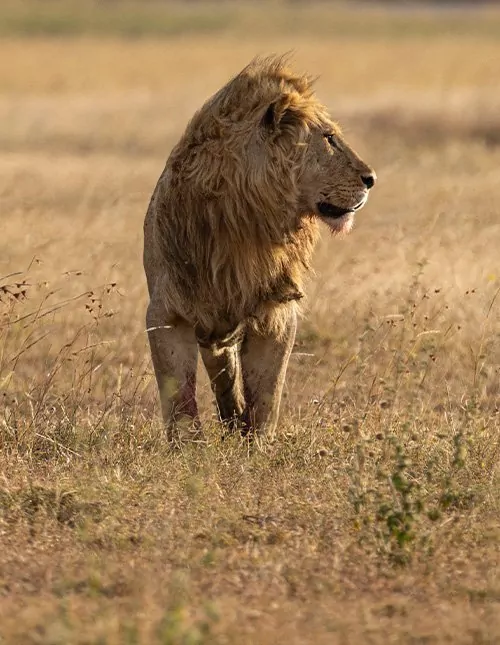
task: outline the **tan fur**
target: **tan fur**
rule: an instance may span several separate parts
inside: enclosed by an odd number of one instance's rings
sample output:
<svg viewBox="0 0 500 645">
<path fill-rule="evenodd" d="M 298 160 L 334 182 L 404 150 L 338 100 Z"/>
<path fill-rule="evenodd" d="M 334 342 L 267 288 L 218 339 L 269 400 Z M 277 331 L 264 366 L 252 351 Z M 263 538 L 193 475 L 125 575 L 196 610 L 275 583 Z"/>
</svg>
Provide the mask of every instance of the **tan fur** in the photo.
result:
<svg viewBox="0 0 500 645">
<path fill-rule="evenodd" d="M 283 58 L 256 59 L 203 105 L 191 120 L 169 158 L 153 194 L 146 217 L 144 232 L 144 263 L 151 300 L 147 317 L 153 361 L 160 391 L 164 418 L 169 427 L 175 426 L 176 410 L 184 409 L 188 418 L 197 419 L 196 402 L 186 400 L 186 382 L 191 382 L 197 344 L 202 348 L 202 355 L 214 387 L 222 419 L 235 415 L 247 428 L 274 429 L 286 367 L 294 336 L 297 301 L 302 297 L 303 281 L 318 234 L 319 203 L 327 203 L 348 210 L 362 203 L 368 193 L 361 177 L 374 174 L 344 142 L 337 125 L 331 121 L 325 107 L 315 98 L 310 79 L 290 72 Z M 339 218 L 325 218 L 333 232 L 346 232 L 352 224 L 352 212 Z M 265 386 L 272 401 L 267 406 L 259 404 L 259 393 Z M 261 362 L 250 356 L 254 345 L 260 347 Z M 181 351 L 176 364 L 167 357 L 179 354 L 179 341 L 186 351 Z M 324 134 L 335 136 L 334 147 L 326 141 Z M 165 378 L 174 384 L 165 395 Z M 278 369 L 271 368 L 268 361 L 279 361 Z M 247 382 L 254 381 L 253 392 L 248 391 Z M 217 370 L 225 372 L 223 380 Z"/>
</svg>

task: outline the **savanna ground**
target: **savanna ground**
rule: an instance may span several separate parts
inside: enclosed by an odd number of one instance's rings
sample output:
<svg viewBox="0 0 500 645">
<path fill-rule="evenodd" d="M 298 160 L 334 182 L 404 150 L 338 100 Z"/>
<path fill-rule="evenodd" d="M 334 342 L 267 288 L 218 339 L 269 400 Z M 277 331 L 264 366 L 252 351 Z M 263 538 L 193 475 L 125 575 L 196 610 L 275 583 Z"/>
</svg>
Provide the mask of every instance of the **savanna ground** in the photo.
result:
<svg viewBox="0 0 500 645">
<path fill-rule="evenodd" d="M 0 9 L 0 231 L 0 642 L 20 645 L 262 643 L 379 644 L 500 643 L 500 459 L 500 286 L 498 181 L 500 164 L 500 13 L 493 10 L 425 12 L 292 5 L 212 6 L 59 4 L 9 2 Z M 316 89 L 361 155 L 376 168 L 380 180 L 350 237 L 335 240 L 324 230 L 290 367 L 278 439 L 251 449 L 239 440 L 220 441 L 206 378 L 199 376 L 209 443 L 170 453 L 163 437 L 144 324 L 146 288 L 141 265 L 143 215 L 151 192 L 170 149 L 195 108 L 255 54 L 293 49 L 297 68 L 320 74 Z"/>
</svg>

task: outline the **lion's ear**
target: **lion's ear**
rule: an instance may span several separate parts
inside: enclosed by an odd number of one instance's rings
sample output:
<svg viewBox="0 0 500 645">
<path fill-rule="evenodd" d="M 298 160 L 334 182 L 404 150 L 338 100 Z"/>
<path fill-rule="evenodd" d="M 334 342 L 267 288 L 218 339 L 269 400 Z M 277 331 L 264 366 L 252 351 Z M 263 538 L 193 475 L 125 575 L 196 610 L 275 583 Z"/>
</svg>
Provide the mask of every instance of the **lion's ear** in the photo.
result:
<svg viewBox="0 0 500 645">
<path fill-rule="evenodd" d="M 278 128 L 280 117 L 281 112 L 282 112 L 279 108 L 279 100 L 270 104 L 267 109 L 263 117 L 262 122 L 263 127 L 268 130 L 273 132 Z"/>
<path fill-rule="evenodd" d="M 282 99 L 278 99 L 269 105 L 262 119 L 262 125 L 264 129 L 271 133 L 277 132 L 281 126 L 292 121 L 294 117 L 292 110 L 290 110 L 288 101 Z"/>
</svg>

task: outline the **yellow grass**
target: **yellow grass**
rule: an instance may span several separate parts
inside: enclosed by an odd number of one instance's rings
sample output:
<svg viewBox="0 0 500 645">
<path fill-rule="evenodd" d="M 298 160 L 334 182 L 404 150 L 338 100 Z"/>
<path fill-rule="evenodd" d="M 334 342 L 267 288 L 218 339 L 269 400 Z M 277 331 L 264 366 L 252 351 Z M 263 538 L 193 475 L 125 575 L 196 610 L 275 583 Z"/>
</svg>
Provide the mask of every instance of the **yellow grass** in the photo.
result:
<svg viewBox="0 0 500 645">
<path fill-rule="evenodd" d="M 262 13 L 245 10 L 261 31 L 242 34 L 241 25 L 215 34 L 129 41 L 88 35 L 78 39 L 3 39 L 0 45 L 0 643 L 63 644 L 339 643 L 497 643 L 500 639 L 499 531 L 500 374 L 498 169 L 500 165 L 500 93 L 496 82 L 500 42 L 481 37 L 470 13 L 470 34 L 395 34 L 391 14 L 377 13 L 378 29 L 387 22 L 387 35 L 372 36 L 368 24 L 336 41 L 325 32 L 313 39 L 309 30 L 315 7 L 302 31 L 270 30 Z M 152 190 L 172 144 L 200 103 L 255 54 L 294 48 L 297 68 L 320 74 L 317 90 L 362 156 L 375 166 L 380 180 L 348 239 L 336 240 L 324 231 L 287 380 L 280 437 L 251 451 L 238 440 L 221 443 L 205 375 L 200 374 L 200 392 L 210 443 L 171 454 L 164 442 L 144 326 L 146 288 L 141 265 L 143 216 Z"/>
</svg>

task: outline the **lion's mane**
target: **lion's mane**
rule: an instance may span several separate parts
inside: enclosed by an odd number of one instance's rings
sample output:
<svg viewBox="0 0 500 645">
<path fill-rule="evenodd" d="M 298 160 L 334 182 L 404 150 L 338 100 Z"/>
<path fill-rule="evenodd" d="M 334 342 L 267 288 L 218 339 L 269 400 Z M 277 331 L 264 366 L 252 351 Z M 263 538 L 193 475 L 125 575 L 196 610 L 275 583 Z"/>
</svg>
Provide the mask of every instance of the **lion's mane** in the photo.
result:
<svg viewBox="0 0 500 645">
<path fill-rule="evenodd" d="M 302 296 L 302 284 L 317 237 L 316 218 L 300 216 L 298 182 L 304 163 L 304 146 L 310 126 L 320 123 L 327 112 L 314 96 L 309 77 L 295 75 L 286 67 L 286 59 L 273 57 L 253 61 L 202 106 L 190 121 L 182 137 L 171 153 L 152 198 L 150 208 L 153 212 L 153 236 L 162 266 L 164 298 L 168 310 L 184 318 L 196 327 L 200 337 L 224 337 L 245 321 L 251 321 L 260 331 L 279 335 L 287 307 L 294 306 Z"/>
</svg>

